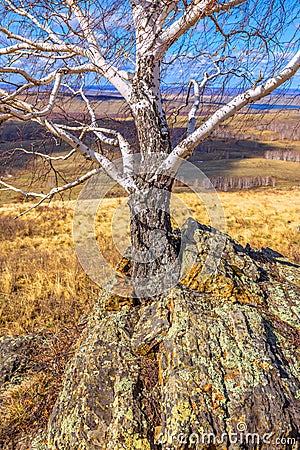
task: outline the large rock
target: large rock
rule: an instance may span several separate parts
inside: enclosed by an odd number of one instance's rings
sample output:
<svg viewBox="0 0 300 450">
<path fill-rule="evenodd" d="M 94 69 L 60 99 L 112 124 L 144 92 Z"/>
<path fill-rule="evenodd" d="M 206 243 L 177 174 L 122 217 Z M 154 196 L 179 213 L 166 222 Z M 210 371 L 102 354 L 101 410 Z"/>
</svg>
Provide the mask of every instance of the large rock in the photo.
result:
<svg viewBox="0 0 300 450">
<path fill-rule="evenodd" d="M 33 369 L 36 364 L 36 355 L 40 352 L 41 348 L 45 341 L 46 337 L 45 335 L 40 333 L 40 334 L 17 335 L 2 337 L 0 337 L 0 389 L 3 385 L 3 384 L 19 377 L 19 378 L 30 369 Z"/>
<path fill-rule="evenodd" d="M 130 302 L 114 302 L 114 308 L 106 308 L 111 304 L 109 294 L 103 293 L 80 339 L 76 353 L 66 370 L 63 387 L 49 422 L 46 448 L 63 450 L 154 449 L 275 449 L 299 448 L 300 430 L 300 376 L 299 353 L 300 331 L 300 268 L 269 248 L 259 252 L 241 246 L 228 237 L 210 228 L 189 220 L 183 230 L 182 281 L 164 296 L 137 307 Z M 217 270 L 213 265 L 220 255 Z"/>
</svg>

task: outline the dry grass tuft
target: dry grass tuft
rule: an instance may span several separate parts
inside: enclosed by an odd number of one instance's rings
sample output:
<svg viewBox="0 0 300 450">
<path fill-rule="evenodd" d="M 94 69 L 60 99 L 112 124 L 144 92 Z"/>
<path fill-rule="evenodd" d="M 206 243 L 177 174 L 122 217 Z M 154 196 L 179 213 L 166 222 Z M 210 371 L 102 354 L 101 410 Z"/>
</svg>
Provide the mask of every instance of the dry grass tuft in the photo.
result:
<svg viewBox="0 0 300 450">
<path fill-rule="evenodd" d="M 47 333 L 35 342 L 37 349 L 34 354 L 30 359 L 30 368 L 22 373 L 18 373 L 14 379 L 1 386 L 0 393 L 0 413 L 1 417 L 0 428 L 0 446 L 5 449 L 28 448 L 31 437 L 45 428 L 57 397 L 61 387 L 62 379 L 66 363 L 73 353 L 73 344 L 77 339 L 83 328 L 77 327 L 62 330 L 57 334 Z"/>
<path fill-rule="evenodd" d="M 232 192 L 218 192 L 218 196 L 222 205 L 226 222 L 226 233 L 236 240 L 244 246 L 248 243 L 255 249 L 260 249 L 263 247 L 270 247 L 279 252 L 292 261 L 300 263 L 300 189 L 300 188 L 292 188 L 270 189 L 266 188 L 247 190 Z M 210 220 L 204 205 L 194 193 L 180 193 L 179 197 L 191 210 L 195 219 L 204 224 L 210 224 Z"/>
<path fill-rule="evenodd" d="M 72 224 L 72 210 L 58 205 L 44 208 L 42 212 L 36 211 L 17 220 L 13 219 L 14 209 L 2 209 L 3 214 L 0 218 L 0 270 L 1 274 L 0 287 L 0 326 L 2 335 L 13 334 L 19 334 L 46 329 L 56 332 L 66 326 L 74 326 L 82 315 L 90 310 L 99 291 L 96 285 L 89 280 L 78 262 L 72 246 L 71 228 Z"/>
</svg>

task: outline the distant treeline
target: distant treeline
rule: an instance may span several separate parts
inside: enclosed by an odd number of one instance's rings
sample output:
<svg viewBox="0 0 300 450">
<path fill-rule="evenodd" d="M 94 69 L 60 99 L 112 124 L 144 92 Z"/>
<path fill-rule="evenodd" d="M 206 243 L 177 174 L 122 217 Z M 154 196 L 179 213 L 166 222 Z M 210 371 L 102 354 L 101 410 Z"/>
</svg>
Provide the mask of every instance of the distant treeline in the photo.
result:
<svg viewBox="0 0 300 450">
<path fill-rule="evenodd" d="M 269 150 L 264 153 L 264 157 L 267 159 L 274 160 L 279 160 L 295 162 L 300 162 L 300 152 L 299 152 L 292 150 Z"/>
<path fill-rule="evenodd" d="M 275 187 L 276 183 L 275 177 L 269 176 L 253 176 L 235 177 L 231 177 L 218 176 L 209 178 L 210 182 L 213 186 L 215 189 L 223 191 L 244 189 L 257 188 L 255 187 L 270 186 Z M 204 185 L 204 187 L 209 187 L 209 182 L 206 181 L 207 186 Z"/>
<path fill-rule="evenodd" d="M 176 184 L 179 185 L 198 186 L 208 190 L 213 187 L 218 190 L 223 191 L 235 190 L 255 188 L 265 186 L 269 186 L 276 187 L 276 178 L 272 176 L 250 176 L 236 177 L 216 176 L 214 177 L 206 178 L 189 183 L 182 178 L 177 180 Z"/>
</svg>

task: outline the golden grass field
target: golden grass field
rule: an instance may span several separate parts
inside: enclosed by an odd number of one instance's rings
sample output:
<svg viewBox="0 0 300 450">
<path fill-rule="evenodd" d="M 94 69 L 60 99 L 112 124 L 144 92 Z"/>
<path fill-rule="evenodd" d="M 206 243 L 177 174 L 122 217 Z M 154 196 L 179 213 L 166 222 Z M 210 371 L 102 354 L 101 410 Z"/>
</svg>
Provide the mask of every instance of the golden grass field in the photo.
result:
<svg viewBox="0 0 300 450">
<path fill-rule="evenodd" d="M 72 231 L 72 218 L 75 201 L 61 203 L 57 201 L 32 211 L 16 220 L 12 218 L 26 208 L 28 204 L 8 204 L 0 208 L 0 267 L 1 271 L 0 292 L 0 323 L 2 335 L 17 334 L 46 329 L 56 332 L 66 327 L 73 327 L 82 316 L 90 310 L 99 292 L 99 288 L 88 277 L 81 268 L 73 248 Z M 277 250 L 293 261 L 300 263 L 300 251 L 299 246 L 300 188 L 262 189 L 234 192 L 218 193 L 226 221 L 226 232 L 243 245 L 249 244 L 256 249 L 267 246 Z M 113 197 L 104 199 L 99 208 L 96 226 L 98 241 L 107 261 L 111 262 L 112 267 L 117 263 L 120 256 L 112 240 L 112 223 L 115 242 L 120 251 L 125 250 L 129 243 L 126 221 L 127 210 L 126 199 Z M 191 210 L 193 217 L 203 223 L 211 223 L 204 204 L 194 193 L 179 193 L 175 195 L 177 207 L 175 212 L 177 225 L 181 225 L 186 216 L 182 212 L 185 205 Z"/>
</svg>

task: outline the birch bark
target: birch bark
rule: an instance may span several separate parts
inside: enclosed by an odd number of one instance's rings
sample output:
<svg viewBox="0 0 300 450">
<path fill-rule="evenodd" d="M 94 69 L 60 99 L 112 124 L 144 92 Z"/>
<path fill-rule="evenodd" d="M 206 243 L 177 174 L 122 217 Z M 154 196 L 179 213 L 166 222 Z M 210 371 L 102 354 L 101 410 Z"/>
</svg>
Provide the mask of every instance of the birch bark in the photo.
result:
<svg viewBox="0 0 300 450">
<path fill-rule="evenodd" d="M 134 118 L 137 131 L 141 156 L 140 165 L 136 181 L 138 188 L 130 197 L 129 203 L 130 209 L 130 222 L 133 264 L 131 276 L 136 295 L 141 298 L 147 297 L 148 291 L 161 293 L 168 285 L 170 264 L 174 263 L 178 256 L 178 241 L 173 237 L 170 212 L 170 197 L 173 181 L 171 177 L 160 174 L 153 180 L 153 175 L 162 161 L 171 151 L 171 142 L 160 91 L 160 65 L 150 53 L 138 58 L 138 67 L 132 85 L 132 95 L 130 101 L 131 110 Z M 157 286 L 153 286 L 156 282 Z"/>
</svg>

